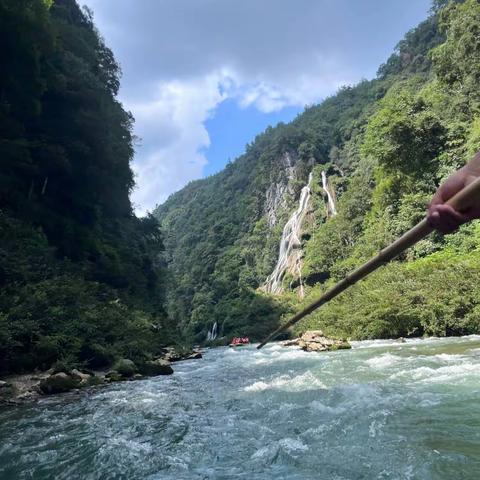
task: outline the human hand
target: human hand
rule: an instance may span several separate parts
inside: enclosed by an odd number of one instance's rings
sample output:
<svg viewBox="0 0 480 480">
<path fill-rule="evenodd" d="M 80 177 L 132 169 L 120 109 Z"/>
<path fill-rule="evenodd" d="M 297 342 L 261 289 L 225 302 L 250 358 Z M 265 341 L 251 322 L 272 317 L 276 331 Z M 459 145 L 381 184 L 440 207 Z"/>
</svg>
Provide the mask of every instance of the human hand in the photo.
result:
<svg viewBox="0 0 480 480">
<path fill-rule="evenodd" d="M 428 209 L 427 220 L 432 227 L 445 234 L 454 232 L 460 225 L 469 221 L 480 217 L 480 201 L 475 205 L 465 211 L 459 212 L 449 205 L 444 203 L 450 198 L 475 180 L 480 176 L 480 151 L 472 159 L 468 164 L 453 174 L 440 186 L 430 202 Z"/>
</svg>

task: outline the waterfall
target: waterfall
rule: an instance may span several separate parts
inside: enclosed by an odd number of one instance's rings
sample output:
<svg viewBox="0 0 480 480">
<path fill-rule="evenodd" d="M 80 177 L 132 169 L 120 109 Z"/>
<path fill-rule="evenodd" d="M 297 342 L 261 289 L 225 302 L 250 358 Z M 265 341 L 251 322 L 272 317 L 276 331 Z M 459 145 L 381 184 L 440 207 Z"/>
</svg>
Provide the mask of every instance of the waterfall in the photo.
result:
<svg viewBox="0 0 480 480">
<path fill-rule="evenodd" d="M 312 171 L 308 179 L 308 183 L 302 188 L 298 208 L 292 215 L 287 222 L 284 227 L 280 243 L 278 259 L 275 267 L 272 273 L 266 280 L 263 288 L 264 292 L 277 294 L 282 292 L 282 280 L 287 270 L 296 275 L 300 278 L 300 294 L 303 295 L 303 283 L 301 277 L 301 247 L 300 235 L 302 222 L 306 213 L 311 194 L 310 186 L 312 179 Z"/>
<path fill-rule="evenodd" d="M 217 322 L 215 322 L 212 327 L 211 331 L 208 331 L 207 336 L 207 341 L 211 341 L 216 339 L 217 335 Z"/>
<path fill-rule="evenodd" d="M 334 193 L 332 189 L 330 188 L 325 171 L 321 172 L 322 185 L 323 189 L 326 194 L 327 198 L 327 203 L 326 207 L 327 213 L 327 219 L 337 214 L 335 204 Z"/>
</svg>

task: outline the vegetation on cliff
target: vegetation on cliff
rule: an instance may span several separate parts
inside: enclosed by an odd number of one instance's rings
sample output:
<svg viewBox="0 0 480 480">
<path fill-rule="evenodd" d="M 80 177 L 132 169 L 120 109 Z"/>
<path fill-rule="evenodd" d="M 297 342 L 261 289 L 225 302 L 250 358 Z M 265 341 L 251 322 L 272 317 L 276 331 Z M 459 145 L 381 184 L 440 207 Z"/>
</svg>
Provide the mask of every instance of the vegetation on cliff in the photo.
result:
<svg viewBox="0 0 480 480">
<path fill-rule="evenodd" d="M 174 286 L 169 295 L 169 312 L 192 338 L 203 340 L 210 325 L 217 320 L 221 334 L 245 333 L 256 339 L 278 322 L 280 313 L 289 314 L 298 308 L 297 278 L 284 278 L 285 294 L 277 297 L 265 295 L 258 290 L 275 265 L 281 231 L 312 168 L 314 173 L 311 210 L 305 223 L 302 244 L 304 254 L 302 275 L 307 284 L 305 303 L 421 219 L 431 194 L 445 177 L 464 163 L 480 146 L 479 100 L 480 44 L 478 33 L 480 6 L 476 0 L 461 2 L 434 2 L 430 17 L 406 35 L 388 61 L 381 66 L 375 79 L 344 88 L 318 106 L 309 107 L 290 124 L 270 128 L 248 145 L 244 154 L 217 175 L 192 183 L 171 197 L 154 212 L 164 229 L 166 252 Z M 469 333 L 479 331 L 477 283 L 480 266 L 477 249 L 480 238 L 478 227 L 472 223 L 455 236 L 426 239 L 396 262 L 309 318 L 299 329 L 322 328 L 328 333 L 361 338 L 431 334 Z M 326 219 L 320 171 L 326 171 L 338 197 L 338 215 Z M 285 202 L 272 203 L 272 185 Z M 272 207 L 277 221 L 269 222 Z"/>
<path fill-rule="evenodd" d="M 108 365 L 117 356 L 144 357 L 155 353 L 161 344 L 169 342 L 170 327 L 163 309 L 163 269 L 159 261 L 163 243 L 154 217 L 139 219 L 133 215 L 129 194 L 134 184 L 130 163 L 134 150 L 131 114 L 124 110 L 116 97 L 119 86 L 120 70 L 112 54 L 96 31 L 88 11 L 82 11 L 74 0 L 0 0 L 0 163 L 0 373 L 49 367 L 56 362 L 71 365 L 83 364 L 93 367 Z"/>
</svg>

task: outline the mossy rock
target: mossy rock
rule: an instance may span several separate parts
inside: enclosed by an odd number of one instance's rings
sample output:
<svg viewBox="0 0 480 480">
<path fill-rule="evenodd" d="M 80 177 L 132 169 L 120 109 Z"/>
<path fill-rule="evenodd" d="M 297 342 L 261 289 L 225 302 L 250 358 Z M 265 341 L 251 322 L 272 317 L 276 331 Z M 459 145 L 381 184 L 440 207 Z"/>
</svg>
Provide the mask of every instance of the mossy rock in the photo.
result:
<svg viewBox="0 0 480 480">
<path fill-rule="evenodd" d="M 88 387 L 92 387 L 100 385 L 104 383 L 104 381 L 101 377 L 94 375 L 92 375 L 87 381 L 85 385 Z"/>
<path fill-rule="evenodd" d="M 67 392 L 78 387 L 80 385 L 80 381 L 75 377 L 69 375 L 64 372 L 59 372 L 48 377 L 40 382 L 39 386 L 40 390 L 43 394 L 54 394 Z"/>
<path fill-rule="evenodd" d="M 338 350 L 349 349 L 351 349 L 352 348 L 350 344 L 346 341 L 342 341 L 344 342 L 333 345 L 328 349 L 332 351 Z"/>
<path fill-rule="evenodd" d="M 110 370 L 112 371 L 107 372 L 105 376 L 105 380 L 109 382 L 115 382 L 123 380 L 126 377 L 124 377 L 118 372 L 114 370 Z"/>
<path fill-rule="evenodd" d="M 14 385 L 5 381 L 0 381 L 0 401 L 2 400 L 6 400 L 14 396 L 16 392 Z"/>
<path fill-rule="evenodd" d="M 151 376 L 164 375 L 168 375 L 173 374 L 173 370 L 171 366 L 170 362 L 162 359 L 155 359 L 157 360 L 148 361 L 144 363 L 141 367 L 141 373 Z"/>
<path fill-rule="evenodd" d="M 113 370 L 117 372 L 124 377 L 128 378 L 132 377 L 137 373 L 138 369 L 134 362 L 132 360 L 126 359 L 120 359 L 113 365 Z"/>
</svg>

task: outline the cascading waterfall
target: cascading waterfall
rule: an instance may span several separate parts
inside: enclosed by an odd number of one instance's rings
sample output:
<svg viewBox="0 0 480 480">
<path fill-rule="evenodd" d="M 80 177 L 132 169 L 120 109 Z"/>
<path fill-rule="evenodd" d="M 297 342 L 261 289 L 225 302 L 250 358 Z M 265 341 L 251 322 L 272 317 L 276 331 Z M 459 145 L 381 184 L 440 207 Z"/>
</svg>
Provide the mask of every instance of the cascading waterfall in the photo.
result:
<svg viewBox="0 0 480 480">
<path fill-rule="evenodd" d="M 282 292 L 282 282 L 285 272 L 289 271 L 300 278 L 300 295 L 303 296 L 303 283 L 301 277 L 301 254 L 300 245 L 301 247 L 300 235 L 302 222 L 305 216 L 311 195 L 311 191 L 310 187 L 312 179 L 313 173 L 311 172 L 308 179 L 308 183 L 302 188 L 298 208 L 292 215 L 284 227 L 280 243 L 277 263 L 271 275 L 266 280 L 262 290 L 268 293 L 278 294 Z"/>
<path fill-rule="evenodd" d="M 207 341 L 211 341 L 216 339 L 218 334 L 217 331 L 217 322 L 215 322 L 212 327 L 211 331 L 208 331 L 207 336 Z"/>
<path fill-rule="evenodd" d="M 327 218 L 329 218 L 336 215 L 337 213 L 335 205 L 334 193 L 329 184 L 325 171 L 322 171 L 321 174 L 322 183 L 322 187 L 327 196 L 327 205 L 326 203 Z"/>
</svg>

